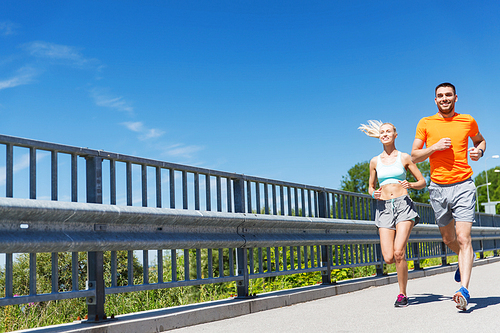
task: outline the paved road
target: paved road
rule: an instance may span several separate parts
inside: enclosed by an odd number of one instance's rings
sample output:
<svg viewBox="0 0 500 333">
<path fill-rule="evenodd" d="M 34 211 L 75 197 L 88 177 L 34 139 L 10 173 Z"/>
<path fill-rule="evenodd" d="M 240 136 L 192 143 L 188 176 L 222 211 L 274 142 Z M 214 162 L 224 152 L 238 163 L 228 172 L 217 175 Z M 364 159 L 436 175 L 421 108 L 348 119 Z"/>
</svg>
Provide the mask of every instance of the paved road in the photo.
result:
<svg viewBox="0 0 500 333">
<path fill-rule="evenodd" d="M 451 297 L 460 286 L 453 279 L 454 272 L 446 273 L 409 281 L 408 289 L 410 304 L 407 308 L 394 308 L 393 304 L 398 293 L 398 284 L 391 284 L 295 305 L 264 311 L 229 319 L 168 331 L 178 333 L 221 332 L 255 333 L 260 332 L 284 333 L 301 332 L 407 332 L 411 333 L 422 332 L 456 333 L 461 332 L 479 332 L 483 333 L 500 332 L 500 262 L 474 267 L 470 286 L 471 300 L 468 311 L 457 311 Z"/>
</svg>

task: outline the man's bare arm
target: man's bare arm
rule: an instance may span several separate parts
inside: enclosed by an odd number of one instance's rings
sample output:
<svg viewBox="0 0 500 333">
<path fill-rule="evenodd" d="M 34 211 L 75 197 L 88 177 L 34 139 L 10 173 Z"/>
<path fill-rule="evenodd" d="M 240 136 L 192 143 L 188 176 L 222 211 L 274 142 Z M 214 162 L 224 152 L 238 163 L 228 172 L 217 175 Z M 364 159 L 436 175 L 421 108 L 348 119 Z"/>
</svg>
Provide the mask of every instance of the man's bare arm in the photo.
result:
<svg viewBox="0 0 500 333">
<path fill-rule="evenodd" d="M 478 133 L 476 136 L 472 137 L 471 138 L 473 142 L 474 146 L 473 148 L 469 148 L 469 156 L 472 161 L 477 161 L 482 157 L 484 152 L 486 149 L 486 142 L 484 138 L 481 134 L 482 133 Z"/>
<path fill-rule="evenodd" d="M 412 146 L 412 150 L 411 155 L 413 163 L 417 163 L 421 162 L 425 160 L 436 151 L 440 151 L 448 149 L 451 147 L 451 138 L 443 138 L 433 145 L 429 147 L 423 148 L 424 144 L 423 140 L 416 138 Z"/>
</svg>

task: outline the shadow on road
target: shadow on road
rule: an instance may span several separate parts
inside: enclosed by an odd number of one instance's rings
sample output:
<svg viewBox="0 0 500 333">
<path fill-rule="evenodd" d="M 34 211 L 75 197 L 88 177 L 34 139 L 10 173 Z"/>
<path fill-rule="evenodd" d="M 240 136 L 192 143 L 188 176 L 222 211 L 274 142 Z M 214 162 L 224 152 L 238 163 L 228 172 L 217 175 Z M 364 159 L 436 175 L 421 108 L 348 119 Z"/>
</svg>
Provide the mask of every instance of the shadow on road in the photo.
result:
<svg viewBox="0 0 500 333">
<path fill-rule="evenodd" d="M 417 294 L 414 296 L 410 296 L 409 299 L 409 305 L 415 305 L 429 303 L 443 301 L 448 301 L 452 299 L 452 297 L 451 296 L 447 296 L 434 294 Z"/>
<path fill-rule="evenodd" d="M 481 297 L 477 298 L 471 297 L 467 311 L 461 311 L 461 313 L 470 313 L 477 310 L 500 304 L 500 296 L 493 296 L 489 297 Z M 448 301 L 452 300 L 452 296 L 447 296 L 435 294 L 417 294 L 417 295 L 409 297 L 409 305 L 416 305 L 444 301 Z"/>
<path fill-rule="evenodd" d="M 470 299 L 469 306 L 468 310 L 463 312 L 468 313 L 485 308 L 489 306 L 492 306 L 500 304 L 500 297 L 498 296 L 492 296 L 490 297 L 485 297 L 475 298 L 473 297 Z"/>
</svg>

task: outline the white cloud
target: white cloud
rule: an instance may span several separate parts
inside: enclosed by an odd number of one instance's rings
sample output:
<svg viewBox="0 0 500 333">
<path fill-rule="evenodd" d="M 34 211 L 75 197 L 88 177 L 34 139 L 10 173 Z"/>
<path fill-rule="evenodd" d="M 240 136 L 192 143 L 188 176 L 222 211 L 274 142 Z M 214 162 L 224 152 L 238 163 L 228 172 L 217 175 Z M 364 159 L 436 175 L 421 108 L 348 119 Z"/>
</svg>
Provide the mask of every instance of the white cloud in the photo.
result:
<svg viewBox="0 0 500 333">
<path fill-rule="evenodd" d="M 76 48 L 68 46 L 61 45 L 39 41 L 24 44 L 20 46 L 32 56 L 39 58 L 46 58 L 50 60 L 61 62 L 74 66 L 81 67 L 91 64 L 97 68 L 98 72 L 101 70 L 102 66 L 98 66 L 98 61 L 94 59 L 86 59 Z M 13 77 L 6 79 L 0 81 L 0 90 L 28 84 L 33 82 L 34 78 L 43 71 L 28 65 L 19 69 Z M 0 22 L 0 35 L 14 34 L 12 29 L 16 26 L 9 22 Z"/>
<path fill-rule="evenodd" d="M 166 155 L 175 157 L 192 158 L 194 153 L 201 150 L 202 148 L 203 147 L 193 145 L 187 146 L 186 146 L 182 144 L 176 144 L 166 148 L 164 152 Z"/>
<path fill-rule="evenodd" d="M 6 36 L 15 34 L 15 33 L 14 29 L 18 27 L 13 23 L 9 21 L 3 21 L 1 22 L 0 23 L 0 35 L 2 35 Z"/>
<path fill-rule="evenodd" d="M 150 129 L 146 131 L 144 138 L 147 139 L 154 138 L 162 136 L 165 132 L 158 129 Z"/>
<path fill-rule="evenodd" d="M 96 102 L 99 106 L 103 106 L 131 112 L 133 111 L 133 108 L 125 101 L 123 97 L 113 97 L 111 98 L 102 96 L 98 96 L 96 100 Z"/>
<path fill-rule="evenodd" d="M 39 74 L 39 71 L 34 69 L 34 68 L 28 66 L 22 68 L 17 71 L 16 75 L 8 79 L 1 81 L 0 82 L 0 90 L 14 87 L 31 83 L 35 77 Z"/>
<path fill-rule="evenodd" d="M 119 111 L 124 111 L 132 114 L 134 110 L 130 103 L 125 100 L 122 96 L 117 97 L 109 95 L 102 89 L 95 88 L 91 90 L 91 97 L 95 100 L 96 105 L 115 109 Z"/>
<path fill-rule="evenodd" d="M 142 122 L 123 122 L 125 123 L 121 123 L 130 130 L 141 134 L 139 137 L 140 140 L 145 140 L 162 136 L 165 132 L 158 129 L 150 129 L 145 126 Z"/>
<path fill-rule="evenodd" d="M 142 131 L 144 126 L 143 126 L 142 122 L 125 122 L 121 124 L 125 126 L 130 130 L 136 132 L 140 132 Z"/>
<path fill-rule="evenodd" d="M 86 58 L 81 54 L 77 48 L 69 46 L 56 44 L 42 41 L 35 41 L 22 45 L 23 48 L 33 56 L 41 58 L 45 58 L 58 61 L 64 61 L 69 62 L 73 65 L 79 66 L 79 67 L 83 66 L 97 63 L 97 59 L 92 59 Z"/>
<path fill-rule="evenodd" d="M 179 144 L 174 144 L 167 147 L 163 146 L 159 146 L 157 147 L 163 151 L 162 155 L 170 157 L 189 159 L 193 158 L 195 153 L 203 149 L 201 146 L 191 145 L 187 146 L 181 143 L 177 143 Z M 138 121 L 139 122 L 126 122 L 120 123 L 131 131 L 141 134 L 137 137 L 142 141 L 162 136 L 165 132 L 161 130 L 152 128 L 147 128 L 142 122 Z"/>
</svg>

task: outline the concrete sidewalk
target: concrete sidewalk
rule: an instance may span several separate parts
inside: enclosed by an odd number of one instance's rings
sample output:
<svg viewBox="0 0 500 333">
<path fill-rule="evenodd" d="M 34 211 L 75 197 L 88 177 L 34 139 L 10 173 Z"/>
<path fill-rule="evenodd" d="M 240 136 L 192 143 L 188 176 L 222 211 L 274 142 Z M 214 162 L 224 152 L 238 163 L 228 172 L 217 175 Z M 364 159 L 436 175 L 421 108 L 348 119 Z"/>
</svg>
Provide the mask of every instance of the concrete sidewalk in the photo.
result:
<svg viewBox="0 0 500 333">
<path fill-rule="evenodd" d="M 308 302 L 251 314 L 229 319 L 168 331 L 174 333 L 225 332 L 251 333 L 258 332 L 288 333 L 295 332 L 436 332 L 444 333 L 451 332 L 500 332 L 500 261 L 486 265 L 476 262 L 469 287 L 471 298 L 468 310 L 464 312 L 457 310 L 451 298 L 460 285 L 454 281 L 454 271 L 422 278 L 410 280 L 408 286 L 410 305 L 405 308 L 395 308 L 393 304 L 399 290 L 397 284 L 385 285 Z"/>
<path fill-rule="evenodd" d="M 450 298 L 460 286 L 452 279 L 457 265 L 432 268 L 409 272 L 408 291 L 411 305 L 406 308 L 394 308 L 394 302 L 399 290 L 396 275 L 366 278 L 344 281 L 328 286 L 319 285 L 263 294 L 253 299 L 231 299 L 149 311 L 118 316 L 114 319 L 101 323 L 92 323 L 78 322 L 18 332 L 51 332 L 120 333 L 161 332 L 165 331 L 190 333 L 205 332 L 299 332 L 323 331 L 330 332 L 441 332 L 500 332 L 500 256 L 476 261 L 469 290 L 472 297 L 468 312 L 458 312 Z"/>
</svg>

